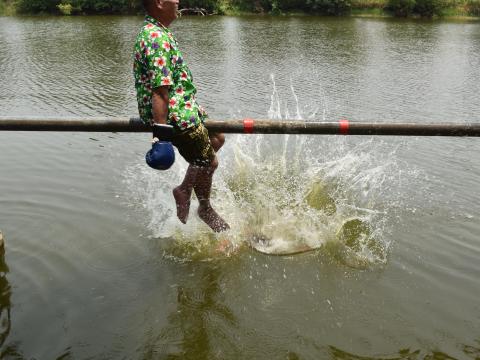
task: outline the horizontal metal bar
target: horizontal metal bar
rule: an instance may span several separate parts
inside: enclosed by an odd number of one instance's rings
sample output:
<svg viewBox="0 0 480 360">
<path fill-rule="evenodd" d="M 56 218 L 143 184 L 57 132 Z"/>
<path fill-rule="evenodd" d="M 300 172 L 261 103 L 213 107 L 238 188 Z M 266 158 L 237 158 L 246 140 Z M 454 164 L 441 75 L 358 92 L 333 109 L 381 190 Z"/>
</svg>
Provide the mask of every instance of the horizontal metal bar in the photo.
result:
<svg viewBox="0 0 480 360">
<path fill-rule="evenodd" d="M 85 118 L 74 118 L 64 117 L 60 118 L 46 117 L 0 117 L 0 131 L 39 131 L 94 132 L 147 132 L 151 131 L 149 126 L 145 125 L 139 118 L 128 118 L 124 117 L 108 118 L 99 117 Z"/>
<path fill-rule="evenodd" d="M 337 122 L 308 122 L 300 120 L 259 120 L 245 119 L 243 120 L 226 120 L 220 121 L 208 120 L 204 123 L 208 129 L 215 132 L 234 133 L 281 134 L 319 134 L 368 135 L 413 136 L 480 136 L 480 123 L 403 123 L 351 122 L 343 119 Z M 129 118 L 125 117 L 105 118 L 101 117 L 89 118 L 77 118 L 0 117 L 0 131 L 49 131 L 72 132 L 151 132 L 150 126 L 146 125 L 138 118 L 133 117 Z"/>
</svg>

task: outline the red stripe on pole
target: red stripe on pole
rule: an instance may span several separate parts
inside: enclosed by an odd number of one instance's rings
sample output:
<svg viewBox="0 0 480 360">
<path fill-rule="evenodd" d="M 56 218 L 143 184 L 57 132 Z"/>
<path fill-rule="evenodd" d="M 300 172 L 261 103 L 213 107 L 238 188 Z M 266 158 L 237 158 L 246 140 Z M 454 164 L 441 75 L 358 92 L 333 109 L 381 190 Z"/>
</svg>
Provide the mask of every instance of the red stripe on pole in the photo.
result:
<svg viewBox="0 0 480 360">
<path fill-rule="evenodd" d="M 254 120 L 249 118 L 247 118 L 243 120 L 244 128 L 244 133 L 247 133 L 252 134 L 254 129 Z"/>
<path fill-rule="evenodd" d="M 339 121 L 339 128 L 340 134 L 347 135 L 349 132 L 349 120 L 343 119 Z"/>
</svg>

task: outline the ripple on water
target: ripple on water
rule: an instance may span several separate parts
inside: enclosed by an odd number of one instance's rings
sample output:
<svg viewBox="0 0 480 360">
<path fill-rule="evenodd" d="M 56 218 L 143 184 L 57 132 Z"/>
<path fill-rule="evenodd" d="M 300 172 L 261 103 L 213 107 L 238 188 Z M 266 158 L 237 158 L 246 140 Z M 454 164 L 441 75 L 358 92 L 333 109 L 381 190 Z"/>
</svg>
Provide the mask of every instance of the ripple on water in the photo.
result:
<svg viewBox="0 0 480 360">
<path fill-rule="evenodd" d="M 276 136 L 228 136 L 214 184 L 213 203 L 232 224 L 232 240 L 242 244 L 259 233 L 279 246 L 294 241 L 322 247 L 319 251 L 296 257 L 267 257 L 243 246 L 234 257 L 212 256 L 218 241 L 193 213 L 187 227 L 178 223 L 170 188 L 181 180 L 186 165 L 179 159 L 171 171 L 159 174 L 146 168 L 143 158 L 149 140 L 119 135 L 112 141 L 105 135 L 1 134 L 0 225 L 7 237 L 14 324 L 9 340 L 24 345 L 29 357 L 54 358 L 66 351 L 53 349 L 52 340 L 74 347 L 75 356 L 117 358 L 135 346 L 140 358 L 156 353 L 162 340 L 168 355 L 203 354 L 225 358 L 260 358 L 357 357 L 380 353 L 398 357 L 444 356 L 424 349 L 437 348 L 459 358 L 476 356 L 478 345 L 472 338 L 476 333 L 478 258 L 478 142 L 473 139 L 407 139 Z M 341 116 L 367 121 L 476 121 L 478 109 L 480 45 L 477 25 L 377 19 L 334 19 L 310 17 L 212 17 L 182 19 L 177 22 L 179 39 L 195 75 L 201 99 L 213 118 L 250 116 L 334 121 Z M 138 17 L 26 17 L 1 19 L 0 85 L 1 109 L 8 115 L 132 115 L 136 110 L 131 68 L 131 45 L 142 19 Z M 400 343 L 413 349 L 395 353 Z M 278 88 L 272 94 L 272 72 Z M 173 278 L 159 278 L 170 271 Z M 392 253 L 392 241 L 400 245 Z M 375 271 L 357 271 L 362 266 Z"/>
</svg>

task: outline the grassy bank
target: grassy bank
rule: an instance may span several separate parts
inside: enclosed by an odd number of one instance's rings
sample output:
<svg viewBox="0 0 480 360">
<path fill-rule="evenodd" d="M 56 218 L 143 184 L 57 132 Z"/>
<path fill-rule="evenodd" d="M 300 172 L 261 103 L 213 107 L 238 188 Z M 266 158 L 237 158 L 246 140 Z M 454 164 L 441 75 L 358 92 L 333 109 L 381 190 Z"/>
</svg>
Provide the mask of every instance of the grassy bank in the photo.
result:
<svg viewBox="0 0 480 360">
<path fill-rule="evenodd" d="M 13 15 L 16 13 L 16 9 L 15 5 L 13 1 L 4 0 L 0 0 L 0 16 L 8 16 Z"/>
<path fill-rule="evenodd" d="M 380 17 L 392 16 L 401 17 L 423 17 L 427 18 L 438 17 L 480 17 L 480 0 L 182 0 L 181 4 L 182 8 L 203 8 L 208 14 L 231 15 L 254 14 L 271 14 L 275 15 L 304 14 L 330 15 L 337 16 L 346 15 Z M 29 14 L 87 15 L 92 14 L 142 14 L 140 0 L 0 0 L 0 15 Z"/>
<path fill-rule="evenodd" d="M 351 14 L 358 16 L 387 17 L 387 16 L 408 17 L 424 17 L 429 18 L 433 17 L 450 18 L 460 18 L 469 17 L 473 19 L 480 17 L 480 0 L 438 0 L 417 1 L 375 0 L 352 0 Z"/>
</svg>

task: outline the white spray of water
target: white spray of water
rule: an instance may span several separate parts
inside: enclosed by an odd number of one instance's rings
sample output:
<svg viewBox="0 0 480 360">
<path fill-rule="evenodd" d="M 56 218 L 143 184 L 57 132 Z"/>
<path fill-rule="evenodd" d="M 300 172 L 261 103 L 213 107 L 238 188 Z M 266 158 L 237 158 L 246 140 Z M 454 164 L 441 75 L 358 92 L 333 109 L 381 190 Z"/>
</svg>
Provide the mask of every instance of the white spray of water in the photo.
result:
<svg viewBox="0 0 480 360">
<path fill-rule="evenodd" d="M 401 169 L 395 155 L 397 150 L 389 144 L 373 138 L 351 141 L 345 137 L 331 136 L 273 135 L 228 135 L 226 146 L 219 152 L 220 166 L 215 175 L 212 202 L 217 211 L 230 223 L 231 229 L 226 236 L 237 245 L 250 241 L 265 242 L 265 251 L 283 251 L 301 244 L 311 248 L 328 248 L 334 256 L 350 266 L 360 266 L 386 262 L 390 243 L 388 232 L 396 203 L 387 194 L 397 193 Z M 142 164 L 128 168 L 125 180 L 136 203 L 142 204 L 148 225 L 154 237 L 174 238 L 200 253 L 198 238 L 210 243 L 217 240 L 209 229 L 198 219 L 193 201 L 188 225 L 181 224 L 176 217 L 175 205 L 171 192 L 172 188 L 181 182 L 187 166 L 185 162 L 179 159 L 171 170 L 159 174 Z M 324 121 L 328 112 L 326 97 L 322 97 L 316 107 L 302 108 L 292 83 L 291 94 L 296 104 L 296 119 L 319 120 L 314 118 L 321 107 Z M 282 102 L 272 75 L 273 89 L 268 116 L 272 119 L 280 119 L 289 117 L 288 106 Z"/>
</svg>

